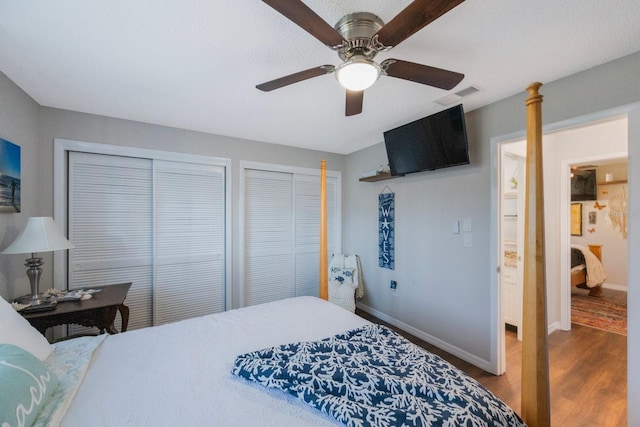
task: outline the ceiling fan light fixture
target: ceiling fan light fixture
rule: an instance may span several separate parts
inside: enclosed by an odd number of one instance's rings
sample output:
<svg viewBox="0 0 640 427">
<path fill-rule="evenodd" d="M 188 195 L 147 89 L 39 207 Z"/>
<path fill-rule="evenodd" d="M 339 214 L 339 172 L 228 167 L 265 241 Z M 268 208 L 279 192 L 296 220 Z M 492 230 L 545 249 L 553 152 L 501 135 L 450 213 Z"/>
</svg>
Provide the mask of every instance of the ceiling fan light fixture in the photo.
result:
<svg viewBox="0 0 640 427">
<path fill-rule="evenodd" d="M 348 90 L 355 91 L 361 91 L 367 89 L 375 83 L 381 74 L 381 66 L 374 61 L 362 56 L 355 56 L 338 66 L 335 71 L 336 78 L 342 86 Z"/>
</svg>

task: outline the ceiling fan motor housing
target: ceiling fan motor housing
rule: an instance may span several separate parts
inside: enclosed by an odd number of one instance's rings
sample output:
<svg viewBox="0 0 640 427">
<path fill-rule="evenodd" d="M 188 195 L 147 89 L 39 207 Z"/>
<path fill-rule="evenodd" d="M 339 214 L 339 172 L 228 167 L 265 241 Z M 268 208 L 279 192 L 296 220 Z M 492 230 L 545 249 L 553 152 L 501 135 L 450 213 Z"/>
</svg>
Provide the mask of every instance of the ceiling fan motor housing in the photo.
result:
<svg viewBox="0 0 640 427">
<path fill-rule="evenodd" d="M 347 61 L 355 55 L 360 55 L 372 60 L 379 50 L 372 41 L 375 34 L 384 26 L 384 22 L 377 16 L 371 13 L 365 12 L 357 12 L 346 15 L 340 19 L 334 28 L 342 35 L 345 43 L 338 47 L 338 55 L 343 61 Z"/>
</svg>

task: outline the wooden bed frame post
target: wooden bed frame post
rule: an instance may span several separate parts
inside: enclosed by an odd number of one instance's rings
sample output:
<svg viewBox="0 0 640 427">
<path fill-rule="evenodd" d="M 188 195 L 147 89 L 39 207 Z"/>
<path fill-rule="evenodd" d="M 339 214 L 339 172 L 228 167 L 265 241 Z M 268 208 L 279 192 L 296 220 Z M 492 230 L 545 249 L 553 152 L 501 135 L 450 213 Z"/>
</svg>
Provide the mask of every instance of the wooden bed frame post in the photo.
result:
<svg viewBox="0 0 640 427">
<path fill-rule="evenodd" d="M 550 406 L 548 344 L 548 332 L 546 306 L 544 219 L 542 149 L 542 129 L 541 110 L 542 96 L 538 93 L 541 83 L 532 83 L 527 89 L 529 96 L 526 101 L 527 111 L 527 138 L 524 260 L 522 368 L 521 416 L 530 427 L 550 426 Z"/>
<path fill-rule="evenodd" d="M 326 185 L 326 161 L 321 159 L 320 174 L 320 244 L 319 267 L 319 296 L 321 299 L 328 300 L 328 262 L 327 227 Z"/>
</svg>

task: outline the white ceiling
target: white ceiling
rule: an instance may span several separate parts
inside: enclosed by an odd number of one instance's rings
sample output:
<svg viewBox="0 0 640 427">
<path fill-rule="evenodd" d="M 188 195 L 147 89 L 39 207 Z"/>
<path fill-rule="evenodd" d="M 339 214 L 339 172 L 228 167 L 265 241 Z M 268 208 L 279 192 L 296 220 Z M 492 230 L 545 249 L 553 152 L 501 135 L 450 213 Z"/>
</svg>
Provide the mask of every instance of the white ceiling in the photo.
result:
<svg viewBox="0 0 640 427">
<path fill-rule="evenodd" d="M 467 112 L 520 92 L 532 81 L 550 82 L 640 50 L 640 8 L 636 0 L 468 0 L 388 52 L 378 55 L 376 59 L 397 58 L 465 73 L 465 79 L 450 92 L 385 76 L 365 92 L 363 114 L 344 117 L 345 93 L 332 75 L 322 76 L 267 93 L 257 90 L 254 85 L 315 66 L 341 63 L 336 54 L 260 0 L 55 0 L 1 0 L 0 5 L 0 70 L 41 105 L 255 140 L 346 154 L 383 141 L 382 132 L 445 108 L 432 101 L 473 85 L 482 90 L 463 99 Z M 373 12 L 387 22 L 411 2 L 406 0 L 307 0 L 303 1 L 332 26 L 346 13 L 361 11 Z"/>
</svg>

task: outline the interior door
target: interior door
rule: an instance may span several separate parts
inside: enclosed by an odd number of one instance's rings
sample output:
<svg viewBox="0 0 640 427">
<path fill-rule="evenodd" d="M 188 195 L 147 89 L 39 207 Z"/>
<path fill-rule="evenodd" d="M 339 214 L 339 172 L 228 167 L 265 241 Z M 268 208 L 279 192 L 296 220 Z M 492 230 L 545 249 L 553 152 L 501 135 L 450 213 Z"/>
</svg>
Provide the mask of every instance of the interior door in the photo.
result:
<svg viewBox="0 0 640 427">
<path fill-rule="evenodd" d="M 88 153 L 69 152 L 69 237 L 76 247 L 69 251 L 69 276 L 68 285 L 70 289 L 128 282 L 132 282 L 126 302 L 130 309 L 129 330 L 152 325 L 152 299 L 153 277 L 152 245 L 153 233 L 153 191 L 152 160 Z M 79 327 L 73 326 L 72 333 L 80 332 Z"/>
<path fill-rule="evenodd" d="M 517 329 L 518 339 L 522 340 L 522 306 L 523 272 L 524 214 L 525 172 L 524 143 L 510 143 L 502 145 L 501 166 L 501 193 L 500 216 L 501 256 L 500 283 L 501 287 L 503 320 L 505 324 L 513 326 Z"/>
<path fill-rule="evenodd" d="M 517 337 L 521 342 L 523 330 L 522 325 L 523 301 L 524 259 L 525 209 L 526 179 L 526 164 L 524 156 L 518 159 L 518 176 L 517 217 L 517 246 L 516 273 L 516 315 L 518 319 L 519 325 L 517 333 Z"/>
</svg>

